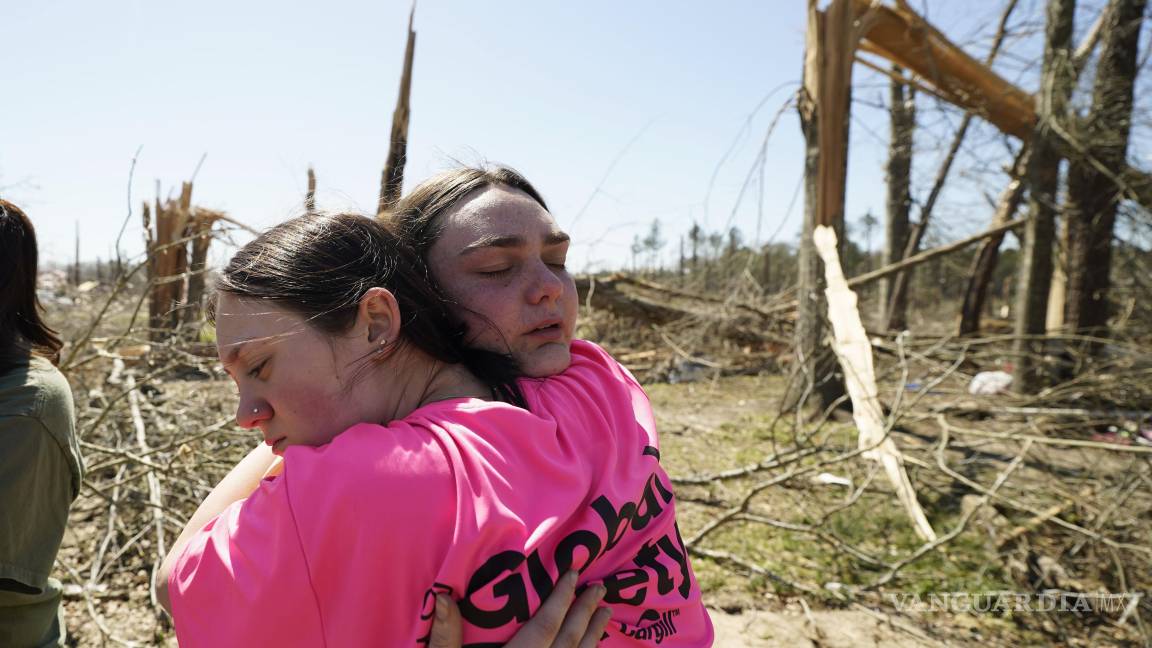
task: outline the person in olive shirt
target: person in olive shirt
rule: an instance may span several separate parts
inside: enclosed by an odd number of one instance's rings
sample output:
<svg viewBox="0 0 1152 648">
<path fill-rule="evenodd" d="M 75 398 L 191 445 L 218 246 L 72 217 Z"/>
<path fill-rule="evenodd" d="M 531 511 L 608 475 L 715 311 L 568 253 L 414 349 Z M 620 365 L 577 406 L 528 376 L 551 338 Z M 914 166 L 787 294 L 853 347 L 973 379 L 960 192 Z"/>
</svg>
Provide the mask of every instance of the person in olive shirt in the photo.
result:
<svg viewBox="0 0 1152 648">
<path fill-rule="evenodd" d="M 61 583 L 50 576 L 63 536 L 70 505 L 80 491 L 82 467 L 76 435 L 72 395 L 68 383 L 55 365 L 62 344 L 56 333 L 43 322 L 36 294 L 37 250 L 34 230 L 28 217 L 12 204 L 0 199 L 0 291 L 0 646 L 15 648 L 63 645 L 66 631 L 60 612 Z"/>
</svg>

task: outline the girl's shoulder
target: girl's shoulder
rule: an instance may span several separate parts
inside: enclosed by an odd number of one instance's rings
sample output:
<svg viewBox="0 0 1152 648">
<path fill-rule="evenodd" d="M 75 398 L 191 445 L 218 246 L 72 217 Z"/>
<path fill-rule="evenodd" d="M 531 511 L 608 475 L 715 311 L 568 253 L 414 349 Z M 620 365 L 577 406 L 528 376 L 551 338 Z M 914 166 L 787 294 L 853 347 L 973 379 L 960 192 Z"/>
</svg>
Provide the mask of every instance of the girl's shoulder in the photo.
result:
<svg viewBox="0 0 1152 648">
<path fill-rule="evenodd" d="M 594 343 L 584 340 L 573 340 L 570 346 L 571 362 L 567 369 L 556 375 L 541 379 L 521 379 L 519 384 L 529 403 L 529 408 L 535 410 L 532 404 L 557 398 L 599 403 L 647 401 L 647 396 L 633 375 L 604 349 Z"/>
<path fill-rule="evenodd" d="M 544 379 L 524 379 L 519 383 L 530 411 L 555 421 L 570 434 L 583 427 L 593 436 L 613 435 L 626 443 L 636 439 L 648 445 L 657 446 L 655 421 L 648 396 L 629 371 L 596 344 L 583 340 L 574 340 L 571 345 L 571 365 L 561 373 Z"/>
<path fill-rule="evenodd" d="M 285 451 L 285 466 L 299 474 L 341 474 L 346 487 L 353 490 L 359 480 L 368 481 L 378 485 L 382 481 L 401 481 L 410 485 L 414 479 L 439 477 L 451 472 L 462 454 L 491 452 L 494 443 L 501 446 L 552 433 L 555 427 L 552 423 L 526 410 L 506 403 L 470 398 L 459 398 L 429 403 L 405 417 L 385 424 L 361 423 L 351 427 L 323 446 L 292 446 Z"/>
</svg>

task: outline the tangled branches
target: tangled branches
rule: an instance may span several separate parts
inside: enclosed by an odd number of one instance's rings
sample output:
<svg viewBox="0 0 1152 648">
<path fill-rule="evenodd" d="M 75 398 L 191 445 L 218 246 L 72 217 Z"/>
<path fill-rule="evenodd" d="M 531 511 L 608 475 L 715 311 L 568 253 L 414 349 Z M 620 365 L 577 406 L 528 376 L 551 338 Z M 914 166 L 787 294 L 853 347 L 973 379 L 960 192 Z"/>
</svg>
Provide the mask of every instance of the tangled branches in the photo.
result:
<svg viewBox="0 0 1152 648">
<path fill-rule="evenodd" d="M 1129 442 L 1116 429 L 1142 429 L 1151 419 L 1140 378 L 1148 361 L 1147 346 L 1135 341 L 1109 346 L 1110 367 L 1101 364 L 1033 397 L 1005 395 L 974 397 L 965 387 L 976 369 L 1001 363 L 1011 341 L 1002 338 L 873 341 L 885 360 L 878 367 L 886 411 L 886 435 L 900 446 L 925 510 L 941 535 L 930 542 L 915 538 L 890 486 L 875 477 L 876 467 L 863 461 L 852 430 L 828 411 L 806 416 L 745 417 L 752 434 L 735 433 L 730 422 L 713 429 L 670 416 L 665 423 L 718 445 L 726 434 L 748 455 L 770 443 L 772 450 L 738 468 L 696 473 L 690 466 L 673 473 L 685 511 L 685 540 L 691 553 L 729 573 L 760 580 L 768 598 L 814 599 L 831 606 L 864 606 L 884 610 L 894 593 L 987 592 L 1041 593 L 1045 592 L 1146 593 L 1152 580 L 1152 447 Z M 1076 644 L 1101 640 L 1148 642 L 1149 600 L 1136 596 L 1124 610 L 1018 615 L 1011 619 L 1020 632 L 1040 632 L 1050 640 Z"/>
</svg>

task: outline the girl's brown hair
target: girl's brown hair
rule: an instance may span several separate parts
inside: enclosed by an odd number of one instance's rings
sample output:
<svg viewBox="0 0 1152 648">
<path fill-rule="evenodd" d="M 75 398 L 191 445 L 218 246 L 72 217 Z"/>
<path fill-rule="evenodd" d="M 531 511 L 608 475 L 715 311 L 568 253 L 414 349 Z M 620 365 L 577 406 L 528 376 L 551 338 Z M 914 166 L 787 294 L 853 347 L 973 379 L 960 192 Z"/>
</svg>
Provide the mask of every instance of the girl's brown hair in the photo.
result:
<svg viewBox="0 0 1152 648">
<path fill-rule="evenodd" d="M 401 199 L 387 217 L 387 221 L 393 230 L 426 261 L 429 250 L 439 237 L 443 229 L 441 217 L 474 191 L 492 186 L 504 186 L 524 192 L 548 212 L 548 207 L 541 195 L 523 175 L 508 167 L 496 166 L 490 168 L 460 167 L 443 172 L 424 181 Z"/>
<path fill-rule="evenodd" d="M 42 320 L 43 309 L 36 292 L 38 261 L 38 249 L 34 228 L 28 216 L 11 202 L 0 199 L 0 259 L 4 259 L 5 269 L 0 274 L 0 359 L 11 359 L 30 352 L 44 356 L 54 364 L 58 363 L 62 342 L 57 333 Z"/>
<path fill-rule="evenodd" d="M 523 399 L 514 381 L 519 371 L 511 356 L 465 347 L 465 325 L 451 310 L 451 304 L 433 284 L 423 261 L 380 222 L 356 214 L 304 215 L 271 228 L 243 247 L 230 261 L 217 280 L 216 290 L 241 297 L 265 300 L 301 316 L 314 328 L 330 335 L 345 334 L 355 320 L 360 299 L 372 287 L 385 287 L 395 295 L 403 317 L 400 344 L 409 343 L 438 361 L 463 365 L 491 388 L 497 398 L 523 406 Z"/>
</svg>

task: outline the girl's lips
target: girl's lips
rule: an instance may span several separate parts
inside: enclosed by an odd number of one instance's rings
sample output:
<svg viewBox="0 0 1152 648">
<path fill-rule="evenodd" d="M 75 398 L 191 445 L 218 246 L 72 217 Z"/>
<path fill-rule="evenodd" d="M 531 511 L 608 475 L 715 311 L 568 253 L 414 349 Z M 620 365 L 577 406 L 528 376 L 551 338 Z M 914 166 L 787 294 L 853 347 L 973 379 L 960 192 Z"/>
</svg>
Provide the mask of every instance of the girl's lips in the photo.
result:
<svg viewBox="0 0 1152 648">
<path fill-rule="evenodd" d="M 532 330 L 527 335 L 534 339 L 549 341 L 557 341 L 562 339 L 563 333 L 561 326 L 558 324 L 552 324 Z"/>
</svg>

